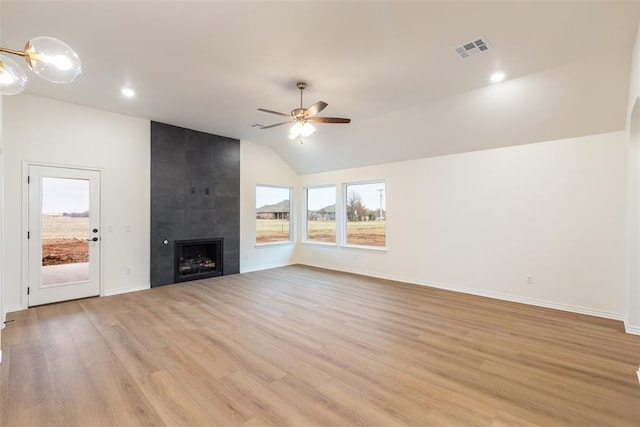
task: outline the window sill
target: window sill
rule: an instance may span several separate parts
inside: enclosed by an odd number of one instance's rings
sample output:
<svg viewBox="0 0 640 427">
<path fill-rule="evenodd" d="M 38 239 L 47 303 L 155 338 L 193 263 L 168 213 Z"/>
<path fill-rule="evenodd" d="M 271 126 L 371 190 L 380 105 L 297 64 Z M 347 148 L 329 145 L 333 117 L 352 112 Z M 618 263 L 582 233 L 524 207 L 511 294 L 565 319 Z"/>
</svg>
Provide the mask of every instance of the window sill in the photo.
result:
<svg viewBox="0 0 640 427">
<path fill-rule="evenodd" d="M 255 247 L 258 248 L 270 247 L 275 246 L 279 246 L 294 245 L 294 241 L 279 241 L 277 242 L 276 242 L 255 243 Z"/>
<path fill-rule="evenodd" d="M 339 246 L 335 243 L 332 243 L 326 242 L 307 240 L 309 241 L 302 241 L 301 244 L 306 245 L 317 246 L 321 246 L 333 248 L 337 248 Z"/>
<path fill-rule="evenodd" d="M 370 246 L 360 245 L 352 245 L 347 244 L 340 246 L 340 247 L 344 249 L 355 250 L 361 250 L 375 252 L 387 253 L 388 251 L 387 247 Z"/>
</svg>

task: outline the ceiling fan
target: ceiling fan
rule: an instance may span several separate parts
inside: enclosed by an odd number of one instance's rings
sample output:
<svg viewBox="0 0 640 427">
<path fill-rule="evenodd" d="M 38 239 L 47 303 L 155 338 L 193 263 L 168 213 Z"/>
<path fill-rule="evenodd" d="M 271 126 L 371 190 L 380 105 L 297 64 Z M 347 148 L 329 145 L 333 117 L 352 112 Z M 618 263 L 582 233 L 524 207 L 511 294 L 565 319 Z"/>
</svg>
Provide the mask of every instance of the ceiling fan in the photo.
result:
<svg viewBox="0 0 640 427">
<path fill-rule="evenodd" d="M 315 116 L 326 108 L 328 104 L 322 101 L 317 102 L 308 108 L 303 108 L 303 92 L 306 87 L 306 82 L 298 82 L 297 86 L 300 91 L 300 107 L 294 109 L 288 114 L 260 108 L 258 110 L 264 112 L 274 114 L 281 116 L 288 117 L 287 121 L 261 127 L 261 129 L 266 129 L 291 123 L 293 122 L 294 124 L 290 131 L 290 138 L 292 139 L 310 136 L 316 130 L 310 122 L 317 123 L 350 123 L 351 119 L 347 118 L 323 117 Z"/>
</svg>

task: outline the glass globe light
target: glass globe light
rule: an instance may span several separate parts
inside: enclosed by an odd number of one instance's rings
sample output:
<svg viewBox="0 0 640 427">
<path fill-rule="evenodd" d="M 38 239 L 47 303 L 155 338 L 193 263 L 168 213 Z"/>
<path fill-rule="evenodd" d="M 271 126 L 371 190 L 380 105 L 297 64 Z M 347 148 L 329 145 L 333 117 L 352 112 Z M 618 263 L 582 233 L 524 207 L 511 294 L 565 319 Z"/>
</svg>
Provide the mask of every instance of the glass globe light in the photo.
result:
<svg viewBox="0 0 640 427">
<path fill-rule="evenodd" d="M 300 122 L 296 122 L 292 128 L 291 128 L 289 137 L 293 140 L 299 137 L 307 137 L 312 135 L 315 131 L 315 127 L 311 123 L 305 122 L 304 123 Z"/>
<path fill-rule="evenodd" d="M 304 123 L 302 126 L 301 136 L 303 137 L 307 137 L 312 135 L 315 131 L 315 127 L 310 123 Z"/>
<path fill-rule="evenodd" d="M 301 122 L 296 122 L 292 128 L 291 127 L 290 133 L 294 138 L 298 136 L 302 133 L 303 126 Z"/>
<path fill-rule="evenodd" d="M 75 51 L 65 43 L 57 39 L 50 37 L 36 37 L 28 42 L 25 47 L 26 59 L 32 70 L 38 75 L 46 80 L 56 83 L 69 83 L 75 80 L 82 72 L 80 59 Z"/>
<path fill-rule="evenodd" d="M 0 95 L 14 95 L 23 91 L 26 85 L 28 79 L 24 70 L 20 67 L 16 61 L 4 55 L 0 55 Z"/>
</svg>

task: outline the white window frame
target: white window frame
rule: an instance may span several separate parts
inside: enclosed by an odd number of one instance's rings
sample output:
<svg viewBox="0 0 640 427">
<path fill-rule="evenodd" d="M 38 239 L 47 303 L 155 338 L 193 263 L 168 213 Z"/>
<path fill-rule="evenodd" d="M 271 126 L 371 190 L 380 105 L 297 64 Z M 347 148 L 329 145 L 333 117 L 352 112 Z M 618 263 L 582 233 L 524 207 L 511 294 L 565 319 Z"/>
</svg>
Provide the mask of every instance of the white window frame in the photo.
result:
<svg viewBox="0 0 640 427">
<path fill-rule="evenodd" d="M 254 236 L 255 246 L 259 247 L 281 245 L 289 245 L 295 243 L 294 229 L 295 230 L 294 224 L 295 218 L 294 195 L 293 187 L 280 185 L 266 184 L 255 184 L 254 204 L 256 203 L 258 187 L 282 189 L 288 190 L 289 194 L 289 240 L 282 240 L 271 242 L 257 242 L 257 219 L 254 214 Z"/>
<path fill-rule="evenodd" d="M 303 200 L 302 213 L 303 217 L 302 230 L 302 236 L 301 243 L 308 244 L 330 246 L 334 247 L 338 246 L 338 240 L 340 237 L 339 227 L 341 222 L 340 219 L 338 201 L 339 200 L 338 193 L 338 186 L 335 184 L 323 184 L 325 185 L 307 186 L 303 187 Z M 333 188 L 335 192 L 336 215 L 335 222 L 335 242 L 325 242 L 316 240 L 308 239 L 308 190 L 319 189 L 322 188 Z"/>
<path fill-rule="evenodd" d="M 342 184 L 342 202 L 340 219 L 341 217 L 341 230 L 340 234 L 341 238 L 341 247 L 349 249 L 356 249 L 380 252 L 387 252 L 388 248 L 388 225 L 386 222 L 386 214 L 385 217 L 385 246 L 360 245 L 356 244 L 348 243 L 347 238 L 347 224 L 348 226 L 346 203 L 347 203 L 348 193 L 347 187 L 350 186 L 357 185 L 376 184 L 380 183 L 384 184 L 384 196 L 387 201 L 387 183 L 385 179 L 375 179 L 363 181 L 347 182 Z M 388 212 L 387 207 L 384 212 Z"/>
</svg>

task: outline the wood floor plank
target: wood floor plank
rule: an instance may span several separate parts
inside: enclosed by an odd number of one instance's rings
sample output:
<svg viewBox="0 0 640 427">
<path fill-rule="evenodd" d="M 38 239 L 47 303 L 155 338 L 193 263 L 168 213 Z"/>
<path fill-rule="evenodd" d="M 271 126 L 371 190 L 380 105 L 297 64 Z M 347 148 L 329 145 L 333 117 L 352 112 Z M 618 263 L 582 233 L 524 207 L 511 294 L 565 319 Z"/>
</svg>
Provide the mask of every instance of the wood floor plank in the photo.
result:
<svg viewBox="0 0 640 427">
<path fill-rule="evenodd" d="M 146 397 L 157 412 L 159 416 L 167 425 L 186 426 L 207 426 L 214 424 L 214 419 L 210 418 L 202 408 L 190 398 L 189 394 L 184 390 L 181 381 L 173 379 L 166 371 L 157 371 L 144 378 L 138 378 L 137 383 Z"/>
<path fill-rule="evenodd" d="M 310 364 L 305 360 L 307 357 L 305 352 L 294 346 L 286 346 L 285 342 L 275 339 L 271 335 L 262 334 L 258 328 L 247 328 L 241 332 L 229 333 L 226 336 L 239 344 L 244 351 L 253 353 L 275 366 L 279 366 L 289 377 L 293 377 L 312 387 L 315 387 L 333 378 L 322 370 Z"/>
<path fill-rule="evenodd" d="M 52 382 L 55 386 L 53 401 L 48 402 L 55 410 L 57 416 L 63 418 L 63 425 L 73 425 L 82 426 L 86 425 L 103 426 L 113 425 L 115 421 L 109 412 L 105 410 L 102 400 L 93 397 L 100 395 L 100 385 L 93 382 L 90 372 L 84 365 L 81 353 L 77 352 L 76 354 L 71 354 L 48 361 L 49 374 Z"/>
<path fill-rule="evenodd" d="M 241 425 L 253 417 L 253 413 L 243 410 L 242 405 L 236 405 L 220 380 L 224 376 L 214 375 L 207 375 L 207 369 L 202 366 L 215 366 L 215 359 L 202 358 L 198 355 L 191 356 L 177 347 L 169 347 L 154 351 L 149 356 L 172 376 L 173 380 L 180 383 L 187 397 L 199 406 L 212 421 L 212 425 L 231 426 Z M 227 372 L 227 375 L 234 372 Z"/>
<path fill-rule="evenodd" d="M 82 425 L 103 426 L 184 425 L 253 426 L 397 425 L 444 426 L 562 426 L 567 425 L 640 426 L 640 386 L 635 373 L 640 363 L 640 337 L 625 334 L 621 322 L 425 287 L 302 266 L 289 267 L 201 280 L 132 293 L 43 306 L 9 314 L 2 338 L 3 362 L 0 366 L 0 426 Z"/>
<path fill-rule="evenodd" d="M 119 426 L 159 426 L 170 425 L 161 419 L 160 415 L 153 407 L 136 382 L 116 360 L 103 364 L 95 366 L 90 370 L 95 379 L 96 389 L 100 390 L 99 395 L 110 417 L 114 420 L 113 424 Z"/>
</svg>

